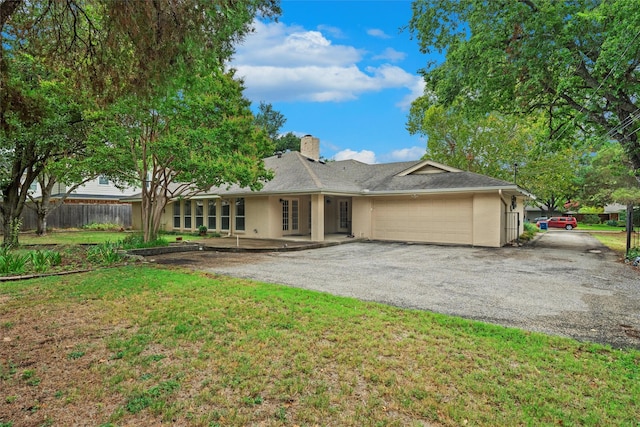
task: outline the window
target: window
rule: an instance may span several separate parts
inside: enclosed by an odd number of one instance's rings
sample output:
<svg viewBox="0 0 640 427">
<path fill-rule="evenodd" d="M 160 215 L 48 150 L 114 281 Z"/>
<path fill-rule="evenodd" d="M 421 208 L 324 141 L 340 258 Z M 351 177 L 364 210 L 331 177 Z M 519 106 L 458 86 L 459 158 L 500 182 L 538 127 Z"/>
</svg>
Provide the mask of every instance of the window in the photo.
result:
<svg viewBox="0 0 640 427">
<path fill-rule="evenodd" d="M 298 230 L 299 226 L 298 225 L 299 221 L 298 210 L 298 200 L 296 199 L 297 200 L 292 200 L 292 214 L 291 223 L 292 230 Z"/>
<path fill-rule="evenodd" d="M 216 200 L 214 199 L 212 200 L 208 200 L 208 228 L 212 230 L 216 230 Z"/>
<path fill-rule="evenodd" d="M 235 204 L 235 227 L 236 231 L 245 231 L 245 198 L 237 198 Z"/>
<path fill-rule="evenodd" d="M 29 190 L 31 192 L 36 192 L 38 188 L 38 183 L 35 181 L 30 185 Z"/>
<path fill-rule="evenodd" d="M 284 231 L 288 231 L 289 229 L 289 201 L 287 200 L 282 200 L 282 230 Z"/>
<path fill-rule="evenodd" d="M 109 181 L 107 177 L 102 175 L 98 177 L 99 185 L 108 185 L 109 183 Z"/>
<path fill-rule="evenodd" d="M 173 204 L 173 218 L 174 216 L 173 227 L 176 228 L 180 228 L 181 224 L 181 210 L 180 201 L 175 201 Z"/>
<path fill-rule="evenodd" d="M 184 202 L 184 228 L 187 229 L 191 229 L 192 227 L 192 211 L 191 202 L 192 201 L 188 200 Z"/>
<path fill-rule="evenodd" d="M 339 206 L 339 218 L 340 228 L 348 228 L 348 202 L 346 201 L 340 201 Z"/>
<path fill-rule="evenodd" d="M 220 214 L 221 222 L 221 230 L 225 230 L 226 231 L 230 230 L 230 205 L 228 200 L 222 200 L 221 207 L 221 216 Z"/>
<path fill-rule="evenodd" d="M 196 228 L 198 228 L 203 225 L 204 225 L 204 203 L 202 200 L 198 200 L 196 201 L 195 202 L 195 219 L 196 223 L 195 224 Z"/>
</svg>

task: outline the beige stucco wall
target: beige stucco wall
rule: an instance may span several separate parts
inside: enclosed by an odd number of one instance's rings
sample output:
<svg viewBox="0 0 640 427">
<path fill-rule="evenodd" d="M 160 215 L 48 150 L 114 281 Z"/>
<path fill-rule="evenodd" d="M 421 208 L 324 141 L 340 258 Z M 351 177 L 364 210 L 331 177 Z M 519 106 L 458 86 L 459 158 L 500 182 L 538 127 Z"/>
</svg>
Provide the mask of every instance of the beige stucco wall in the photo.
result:
<svg viewBox="0 0 640 427">
<path fill-rule="evenodd" d="M 492 193 L 476 194 L 473 198 L 473 233 L 472 244 L 476 246 L 499 247 L 503 245 L 501 241 L 504 237 L 504 205 L 499 193 Z"/>
<path fill-rule="evenodd" d="M 352 232 L 355 237 L 395 241 L 405 241 L 499 247 L 506 243 L 505 222 L 505 212 L 511 212 L 510 199 L 496 192 L 476 194 L 394 196 L 390 197 L 355 196 L 350 199 Z M 295 196 L 258 196 L 245 198 L 245 231 L 235 231 L 234 199 L 228 199 L 231 203 L 231 234 L 254 238 L 279 238 L 292 234 L 282 231 L 282 206 L 281 199 L 298 200 L 299 210 L 299 229 L 297 235 L 311 235 L 312 240 L 323 240 L 325 233 L 336 233 L 338 226 L 338 197 L 318 194 Z M 162 220 L 165 230 L 173 231 L 173 204 L 166 207 Z M 141 229 L 140 203 L 133 203 L 133 229 Z M 221 200 L 217 199 L 217 228 L 208 230 L 225 234 L 229 231 L 220 229 Z M 516 210 L 521 214 L 520 235 L 523 229 L 524 207 L 522 198 L 518 198 Z M 309 227 L 309 214 L 316 217 L 324 216 L 325 220 L 318 224 L 313 229 Z M 183 231 L 196 231 L 194 201 L 182 201 L 192 203 L 192 229 Z M 205 209 L 203 222 L 207 225 L 207 213 Z"/>
<path fill-rule="evenodd" d="M 362 197 L 352 197 L 352 232 L 355 238 L 372 238 L 372 212 L 373 202 L 372 198 Z"/>
</svg>

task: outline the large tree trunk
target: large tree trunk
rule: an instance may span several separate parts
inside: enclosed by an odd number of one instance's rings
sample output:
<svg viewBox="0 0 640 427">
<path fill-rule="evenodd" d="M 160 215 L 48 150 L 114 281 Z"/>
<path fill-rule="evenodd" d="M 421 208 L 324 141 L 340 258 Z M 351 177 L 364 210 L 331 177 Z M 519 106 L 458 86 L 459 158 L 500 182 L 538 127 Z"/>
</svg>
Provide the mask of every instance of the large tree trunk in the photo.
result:
<svg viewBox="0 0 640 427">
<path fill-rule="evenodd" d="M 49 213 L 47 209 L 42 207 L 37 210 L 37 221 L 36 234 L 39 236 L 45 236 L 47 233 L 47 218 Z"/>
<path fill-rule="evenodd" d="M 8 247 L 16 247 L 19 243 L 19 233 L 21 222 L 20 217 L 24 203 L 20 203 L 19 183 L 12 182 L 2 189 L 3 195 L 2 201 L 3 237 L 3 246 Z"/>
</svg>

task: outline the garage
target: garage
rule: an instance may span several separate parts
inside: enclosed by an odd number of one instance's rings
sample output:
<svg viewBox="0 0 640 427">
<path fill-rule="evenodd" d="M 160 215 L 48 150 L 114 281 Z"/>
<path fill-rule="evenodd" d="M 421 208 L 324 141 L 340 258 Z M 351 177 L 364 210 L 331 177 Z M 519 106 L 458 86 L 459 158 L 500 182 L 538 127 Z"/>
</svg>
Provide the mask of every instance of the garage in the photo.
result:
<svg viewBox="0 0 640 427">
<path fill-rule="evenodd" d="M 473 233 L 473 198 L 468 196 L 432 197 L 422 195 L 413 197 L 385 198 L 377 198 L 373 200 L 372 219 L 372 237 L 377 240 L 408 241 L 471 245 Z"/>
</svg>

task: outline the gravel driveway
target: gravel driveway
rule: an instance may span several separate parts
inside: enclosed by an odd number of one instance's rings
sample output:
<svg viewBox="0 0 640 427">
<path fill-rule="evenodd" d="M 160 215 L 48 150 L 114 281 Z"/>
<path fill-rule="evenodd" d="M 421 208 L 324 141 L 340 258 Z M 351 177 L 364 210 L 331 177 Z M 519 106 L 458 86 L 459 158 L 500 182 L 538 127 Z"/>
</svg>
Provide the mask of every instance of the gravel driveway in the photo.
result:
<svg viewBox="0 0 640 427">
<path fill-rule="evenodd" d="M 524 247 L 480 248 L 384 243 L 355 243 L 297 252 L 277 252 L 265 254 L 229 254 L 208 252 L 183 255 L 191 258 L 200 257 L 199 268 L 210 272 L 309 289 L 407 308 L 425 310 L 589 341 L 610 344 L 614 347 L 632 347 L 640 349 L 640 274 L 630 267 L 619 262 L 616 256 L 590 235 L 576 231 L 554 230 L 545 233 L 532 244 Z"/>
</svg>

